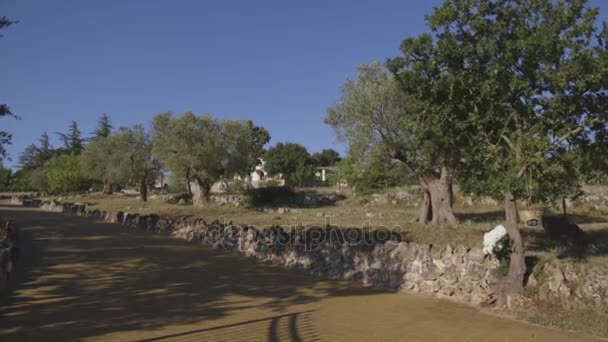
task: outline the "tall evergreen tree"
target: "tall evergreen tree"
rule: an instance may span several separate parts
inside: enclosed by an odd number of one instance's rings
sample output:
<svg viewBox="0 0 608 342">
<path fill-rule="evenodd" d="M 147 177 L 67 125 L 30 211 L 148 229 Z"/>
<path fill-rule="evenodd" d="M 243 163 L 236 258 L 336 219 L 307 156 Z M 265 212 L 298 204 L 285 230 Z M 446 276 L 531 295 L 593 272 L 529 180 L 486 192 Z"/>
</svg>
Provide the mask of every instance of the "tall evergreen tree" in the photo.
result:
<svg viewBox="0 0 608 342">
<path fill-rule="evenodd" d="M 39 166 L 38 161 L 38 147 L 34 144 L 29 144 L 19 156 L 18 161 L 18 167 L 24 170 L 29 169 L 33 169 Z"/>
<path fill-rule="evenodd" d="M 57 133 L 60 137 L 66 151 L 73 154 L 79 154 L 84 148 L 84 140 L 76 122 L 72 121 L 68 129 L 68 133 Z"/>
<path fill-rule="evenodd" d="M 113 127 L 110 122 L 110 119 L 108 115 L 104 113 L 98 120 L 97 123 L 98 124 L 96 129 L 94 130 L 92 139 L 106 138 L 111 134 Z"/>
<path fill-rule="evenodd" d="M 39 144 L 40 144 L 38 148 L 39 152 L 39 159 L 40 159 L 44 162 L 51 158 L 53 153 L 53 148 L 50 142 L 50 138 L 46 131 L 44 132 L 39 139 Z"/>
</svg>

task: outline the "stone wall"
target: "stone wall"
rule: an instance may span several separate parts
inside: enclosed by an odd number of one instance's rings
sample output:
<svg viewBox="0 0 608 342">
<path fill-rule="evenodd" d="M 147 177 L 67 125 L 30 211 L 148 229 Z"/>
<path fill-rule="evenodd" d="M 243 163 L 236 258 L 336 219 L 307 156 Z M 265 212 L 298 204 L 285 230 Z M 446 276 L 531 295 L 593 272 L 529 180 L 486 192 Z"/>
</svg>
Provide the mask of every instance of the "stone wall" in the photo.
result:
<svg viewBox="0 0 608 342">
<path fill-rule="evenodd" d="M 549 262 L 545 262 L 537 266 L 530 278 L 528 282 L 528 287 L 536 293 L 537 299 L 544 301 L 557 300 L 568 303 L 579 303 L 601 305 L 608 305 L 608 265 L 602 265 L 566 262 L 558 260 L 554 260 Z"/>
<path fill-rule="evenodd" d="M 14 271 L 18 255 L 18 234 L 16 229 L 11 222 L 0 219 L 0 293 L 4 291 L 7 287 L 9 278 Z"/>
<path fill-rule="evenodd" d="M 261 229 L 218 222 L 207 223 L 202 219 L 187 217 L 161 217 L 157 215 L 143 215 L 121 212 L 106 212 L 87 208 L 85 203 L 41 202 L 42 209 L 118 223 L 129 228 L 137 228 L 159 233 L 212 247 L 234 251 L 244 256 L 252 257 L 286 267 L 301 269 L 315 275 L 324 276 L 334 279 L 353 281 L 369 286 L 429 294 L 439 297 L 451 298 L 479 305 L 494 296 L 492 289 L 498 280 L 499 261 L 493 256 L 485 256 L 481 248 L 468 248 L 464 246 L 438 246 L 404 241 L 399 233 L 384 231 L 321 229 L 285 229 L 277 226 Z M 535 295 L 533 299 L 546 300 L 557 298 L 601 305 L 608 304 L 608 267 L 593 265 L 585 266 L 556 261 L 539 264 L 528 280 L 529 293 Z"/>
</svg>

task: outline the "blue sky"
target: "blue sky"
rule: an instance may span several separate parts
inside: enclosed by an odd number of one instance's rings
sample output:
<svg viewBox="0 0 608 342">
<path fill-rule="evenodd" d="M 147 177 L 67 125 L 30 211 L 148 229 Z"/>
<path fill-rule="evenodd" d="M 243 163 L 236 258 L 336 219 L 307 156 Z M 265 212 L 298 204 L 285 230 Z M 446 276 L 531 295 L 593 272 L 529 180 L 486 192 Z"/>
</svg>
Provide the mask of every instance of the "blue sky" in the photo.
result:
<svg viewBox="0 0 608 342">
<path fill-rule="evenodd" d="M 149 124 L 154 114 L 169 110 L 177 114 L 190 110 L 196 113 L 210 113 L 220 118 L 251 119 L 271 132 L 272 142 L 289 141 L 304 144 L 312 152 L 331 147 L 342 152 L 346 149 L 337 143 L 332 130 L 323 123 L 326 108 L 337 100 L 344 80 L 355 75 L 357 65 L 398 55 L 402 38 L 425 31 L 424 18 L 440 1 L 369 1 L 230 1 L 158 1 L 0 0 L 0 15 L 19 20 L 19 24 L 4 30 L 0 43 L 2 54 L 0 65 L 0 103 L 7 103 L 22 120 L 1 119 L 2 129 L 14 133 L 14 142 L 8 149 L 14 162 L 21 151 L 46 131 L 53 136 L 55 146 L 59 144 L 54 132 L 65 131 L 70 121 L 76 120 L 85 134 L 91 132 L 98 117 L 103 113 L 109 114 L 115 126 L 128 126 L 138 123 Z M 595 0 L 590 3 L 601 8 L 601 18 L 607 19 L 608 5 L 605 1 Z"/>
</svg>

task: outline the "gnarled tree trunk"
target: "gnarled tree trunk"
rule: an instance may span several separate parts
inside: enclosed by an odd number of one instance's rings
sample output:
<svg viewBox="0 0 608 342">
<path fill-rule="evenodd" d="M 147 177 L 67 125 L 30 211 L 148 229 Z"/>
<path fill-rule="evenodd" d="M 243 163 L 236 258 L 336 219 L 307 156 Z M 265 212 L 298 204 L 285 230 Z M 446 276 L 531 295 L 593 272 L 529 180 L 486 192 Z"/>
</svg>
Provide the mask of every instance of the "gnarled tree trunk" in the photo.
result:
<svg viewBox="0 0 608 342">
<path fill-rule="evenodd" d="M 188 194 L 192 195 L 192 190 L 190 182 L 190 170 L 189 167 L 186 171 L 186 176 L 185 174 L 186 180 L 187 190 Z"/>
<path fill-rule="evenodd" d="M 148 192 L 147 176 L 143 176 L 141 180 L 140 181 L 140 197 L 143 202 L 147 202 Z"/>
<path fill-rule="evenodd" d="M 499 285 L 499 300 L 503 300 L 506 295 L 520 292 L 523 288 L 523 285 L 525 273 L 525 258 L 522 238 L 517 224 L 518 220 L 516 201 L 516 197 L 511 193 L 505 193 L 505 227 L 512 243 L 512 251 L 510 257 L 510 262 L 508 274 L 504 277 Z"/>
<path fill-rule="evenodd" d="M 433 213 L 431 205 L 431 195 L 428 188 L 428 185 L 424 179 L 420 179 L 420 187 L 421 197 L 420 210 L 419 215 L 418 222 L 422 224 L 426 224 L 431 221 L 433 217 Z"/>
<path fill-rule="evenodd" d="M 193 205 L 196 206 L 208 207 L 211 203 L 210 198 L 210 193 L 211 185 L 209 179 L 205 178 L 196 175 L 192 177 L 191 190 L 192 188 L 192 197 Z"/>
<path fill-rule="evenodd" d="M 411 171 L 417 174 L 420 185 L 421 197 L 421 202 L 418 220 L 419 223 L 445 224 L 447 223 L 455 225 L 459 223 L 453 211 L 453 193 L 452 189 L 453 177 L 452 168 L 442 164 L 440 169 L 434 168 L 421 172 L 417 164 L 407 159 L 401 151 L 397 150 L 391 152 L 391 157 L 400 161 L 406 165 Z"/>
<path fill-rule="evenodd" d="M 453 224 L 455 225 L 459 223 L 453 211 L 453 193 L 452 188 L 453 178 L 451 169 L 443 165 L 439 171 L 427 176 L 427 188 L 430 195 L 430 199 L 432 215 L 431 224 Z"/>
<path fill-rule="evenodd" d="M 113 193 L 112 188 L 112 184 L 107 180 L 104 181 L 103 194 L 108 194 L 108 195 Z"/>
</svg>

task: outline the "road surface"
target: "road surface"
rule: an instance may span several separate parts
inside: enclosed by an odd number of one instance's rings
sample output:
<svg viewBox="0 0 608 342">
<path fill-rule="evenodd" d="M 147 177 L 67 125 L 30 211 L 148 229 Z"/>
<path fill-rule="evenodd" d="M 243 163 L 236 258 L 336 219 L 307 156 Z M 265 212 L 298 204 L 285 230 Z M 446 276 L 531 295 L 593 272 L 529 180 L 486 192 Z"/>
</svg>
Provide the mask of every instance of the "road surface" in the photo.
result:
<svg viewBox="0 0 608 342">
<path fill-rule="evenodd" d="M 374 290 L 347 283 L 312 277 L 300 271 L 283 269 L 231 254 L 159 235 L 83 218 L 44 212 L 35 209 L 1 206 L 0 217 L 13 219 L 20 229 L 24 247 L 18 273 L 14 277 L 14 290 L 0 299 L 0 341 L 240 341 L 566 341 L 593 341 L 591 337 L 526 324 L 486 314 L 468 306 L 422 296 Z"/>
</svg>

